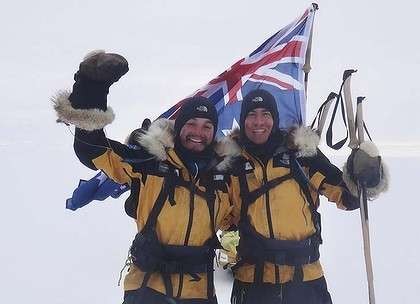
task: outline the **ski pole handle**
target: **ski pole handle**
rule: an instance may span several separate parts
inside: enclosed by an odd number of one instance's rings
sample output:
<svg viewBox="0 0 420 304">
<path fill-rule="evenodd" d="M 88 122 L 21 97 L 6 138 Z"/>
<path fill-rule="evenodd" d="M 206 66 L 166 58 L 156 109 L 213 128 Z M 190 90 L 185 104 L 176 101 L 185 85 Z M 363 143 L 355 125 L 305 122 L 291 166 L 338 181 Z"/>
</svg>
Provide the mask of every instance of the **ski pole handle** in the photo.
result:
<svg viewBox="0 0 420 304">
<path fill-rule="evenodd" d="M 337 96 L 335 93 L 330 93 L 330 94 L 326 103 L 322 110 L 322 111 L 319 121 L 318 119 L 317 131 L 318 135 L 320 135 L 321 136 L 323 129 L 324 128 L 328 113 L 333 101 Z"/>
<path fill-rule="evenodd" d="M 364 138 L 364 128 L 363 111 L 363 107 L 362 103 L 365 98 L 366 97 L 360 97 L 360 95 L 357 99 L 357 103 L 356 118 L 357 128 L 359 143 L 360 144 L 365 141 Z"/>
<path fill-rule="evenodd" d="M 349 148 L 354 149 L 358 147 L 358 141 L 356 136 L 355 123 L 353 107 L 352 102 L 351 91 L 350 89 L 351 77 L 354 72 L 357 72 L 357 70 L 350 69 L 344 71 L 343 76 L 344 85 L 343 85 L 345 105 L 346 105 L 347 121 L 350 139 L 348 146 Z"/>
</svg>

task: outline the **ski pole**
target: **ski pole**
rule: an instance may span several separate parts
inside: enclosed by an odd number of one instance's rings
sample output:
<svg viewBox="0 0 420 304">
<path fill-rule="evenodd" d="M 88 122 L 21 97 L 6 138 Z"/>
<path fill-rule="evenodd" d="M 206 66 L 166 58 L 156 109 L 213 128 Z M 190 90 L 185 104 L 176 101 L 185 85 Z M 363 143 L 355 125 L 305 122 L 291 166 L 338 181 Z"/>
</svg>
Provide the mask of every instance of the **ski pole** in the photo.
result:
<svg viewBox="0 0 420 304">
<path fill-rule="evenodd" d="M 371 253 L 370 240 L 368 210 L 366 190 L 366 184 L 358 182 L 358 189 L 360 204 L 360 212 L 362 228 L 364 251 L 365 262 L 367 277 L 368 284 L 369 304 L 375 304 L 375 299 L 373 279 L 373 269 Z M 357 113 L 356 117 L 359 145 L 364 141 L 364 129 L 363 110 L 362 103 L 365 97 L 357 97 Z"/>
<path fill-rule="evenodd" d="M 348 146 L 349 148 L 354 149 L 358 147 L 358 143 L 355 130 L 355 125 L 354 114 L 351 95 L 350 87 L 351 77 L 353 73 L 357 72 L 357 70 L 349 69 L 350 70 L 345 70 L 343 74 L 343 83 L 344 99 L 346 107 L 347 117 L 347 123 L 348 121 L 347 128 L 348 126 L 350 140 Z"/>
<path fill-rule="evenodd" d="M 357 139 L 356 132 L 356 127 L 351 97 L 350 84 L 351 75 L 358 70 L 346 70 L 343 75 L 344 87 L 343 86 L 344 93 L 344 97 L 346 108 L 349 133 L 350 139 L 349 146 L 352 150 L 357 149 L 360 143 L 364 141 L 363 116 L 362 105 L 363 97 L 359 97 L 357 100 L 357 118 L 358 134 L 359 140 Z M 371 254 L 368 215 L 367 202 L 366 187 L 358 183 L 358 191 L 359 197 L 361 218 L 363 242 L 364 246 L 364 253 L 368 284 L 369 302 L 371 304 L 375 304 L 375 300 L 373 282 L 373 271 Z"/>
</svg>

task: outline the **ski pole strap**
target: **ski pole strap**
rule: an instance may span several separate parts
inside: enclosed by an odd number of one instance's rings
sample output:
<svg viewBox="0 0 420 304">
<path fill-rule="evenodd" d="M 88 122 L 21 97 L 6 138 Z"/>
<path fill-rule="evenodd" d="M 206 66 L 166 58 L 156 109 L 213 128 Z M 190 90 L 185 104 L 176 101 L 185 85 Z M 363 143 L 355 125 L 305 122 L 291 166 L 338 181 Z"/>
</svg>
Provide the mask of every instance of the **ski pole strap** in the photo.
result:
<svg viewBox="0 0 420 304">
<path fill-rule="evenodd" d="M 365 121 L 363 121 L 363 127 L 366 132 L 366 134 L 367 134 L 370 141 L 373 141 L 369 132 L 366 125 Z M 357 127 L 357 115 L 356 113 L 356 120 L 355 118 L 356 125 L 356 129 Z"/>
<path fill-rule="evenodd" d="M 339 92 L 336 97 L 336 101 L 334 107 L 334 108 L 329 125 L 326 136 L 326 141 L 328 146 L 334 150 L 338 150 L 343 147 L 347 140 L 349 135 L 348 126 L 346 121 L 346 117 L 344 103 L 342 93 L 343 88 L 344 84 L 344 81 L 343 81 L 340 88 Z M 346 137 L 341 140 L 333 144 L 333 126 L 338 107 L 340 104 L 340 108 L 342 116 L 342 117 L 346 130 Z"/>
<path fill-rule="evenodd" d="M 320 135 L 322 132 L 324 121 L 323 121 L 328 113 L 329 107 L 327 106 L 333 99 L 337 98 L 337 94 L 335 92 L 331 92 L 327 98 L 322 104 L 319 108 L 317 113 L 311 125 L 311 129 L 314 129 L 315 123 L 318 122 L 318 127 L 317 131 Z"/>
</svg>

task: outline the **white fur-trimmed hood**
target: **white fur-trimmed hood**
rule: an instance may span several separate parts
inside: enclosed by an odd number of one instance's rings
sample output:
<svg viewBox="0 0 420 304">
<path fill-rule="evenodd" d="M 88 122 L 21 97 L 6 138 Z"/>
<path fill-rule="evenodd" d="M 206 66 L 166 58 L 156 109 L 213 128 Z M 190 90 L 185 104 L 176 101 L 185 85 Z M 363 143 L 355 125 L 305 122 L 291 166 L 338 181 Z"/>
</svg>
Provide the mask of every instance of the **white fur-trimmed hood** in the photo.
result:
<svg viewBox="0 0 420 304">
<path fill-rule="evenodd" d="M 313 130 L 309 127 L 300 126 L 302 127 L 297 127 L 290 130 L 285 134 L 287 141 L 287 147 L 290 149 L 296 150 L 299 157 L 309 157 L 317 155 L 317 149 L 319 144 L 320 138 L 318 134 Z M 240 129 L 236 128 L 238 129 L 234 129 L 230 135 L 225 137 L 222 141 L 230 142 L 230 145 L 236 145 L 236 150 L 242 150 L 239 146 Z"/>
<path fill-rule="evenodd" d="M 154 155 L 157 159 L 162 161 L 167 159 L 167 148 L 174 148 L 174 121 L 172 120 L 162 118 L 153 122 L 144 134 L 140 134 L 134 138 L 136 142 L 147 150 L 150 154 Z M 217 164 L 216 169 L 220 171 L 228 170 L 235 157 L 240 155 L 241 150 L 237 144 L 231 141 L 226 137 L 221 140 L 215 142 L 214 147 L 215 152 L 223 159 Z"/>
<path fill-rule="evenodd" d="M 134 139 L 137 143 L 146 149 L 150 154 L 154 155 L 157 159 L 162 161 L 167 159 L 167 149 L 174 147 L 174 121 L 168 119 L 162 118 L 153 122 L 145 133 L 136 135 Z M 238 143 L 239 129 L 235 129 L 231 135 L 224 137 L 214 143 L 214 151 L 223 159 L 217 164 L 216 169 L 220 171 L 225 171 L 229 169 L 236 158 L 241 155 L 242 148 Z M 317 146 L 319 142 L 319 137 L 316 132 L 306 127 L 302 127 L 291 130 L 290 138 L 293 142 L 292 145 L 298 149 L 299 156 L 304 156 L 306 157 L 315 155 L 317 150 Z"/>
<path fill-rule="evenodd" d="M 301 126 L 296 128 L 295 128 L 290 131 L 289 138 L 292 142 L 291 144 L 298 150 L 299 156 L 304 157 L 309 157 L 313 156 L 317 154 L 317 150 L 320 140 L 319 135 L 313 130 L 309 127 Z"/>
<path fill-rule="evenodd" d="M 150 154 L 154 155 L 157 159 L 162 161 L 167 159 L 166 149 L 174 147 L 174 121 L 172 120 L 162 118 L 155 121 L 151 124 L 149 128 L 144 134 L 140 134 L 134 138 L 136 142 L 147 150 Z"/>
<path fill-rule="evenodd" d="M 114 121 L 115 115 L 111 107 L 108 107 L 106 111 L 103 111 L 99 109 L 77 109 L 73 108 L 70 102 L 69 97 L 71 92 L 67 90 L 63 90 L 55 94 L 51 99 L 53 106 L 58 118 L 56 122 L 63 122 L 67 124 L 72 124 L 81 129 L 89 131 L 98 130 L 103 128 Z"/>
<path fill-rule="evenodd" d="M 215 150 L 218 155 L 224 158 L 223 159 L 216 167 L 218 171 L 225 171 L 229 169 L 236 158 L 240 156 L 241 154 L 241 149 L 237 143 L 230 138 L 230 136 L 225 136 L 220 140 L 216 142 L 215 146 Z"/>
</svg>

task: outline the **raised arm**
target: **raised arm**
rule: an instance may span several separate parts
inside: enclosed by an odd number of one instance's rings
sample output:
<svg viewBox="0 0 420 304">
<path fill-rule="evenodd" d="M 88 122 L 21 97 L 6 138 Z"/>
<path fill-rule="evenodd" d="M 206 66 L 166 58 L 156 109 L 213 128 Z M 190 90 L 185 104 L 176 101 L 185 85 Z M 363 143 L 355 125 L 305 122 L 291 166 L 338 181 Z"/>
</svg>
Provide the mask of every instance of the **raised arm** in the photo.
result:
<svg viewBox="0 0 420 304">
<path fill-rule="evenodd" d="M 128 63 L 121 55 L 101 52 L 95 52 L 87 55 L 74 76 L 75 81 L 72 92 L 60 92 L 54 99 L 54 107 L 57 113 L 59 121 L 75 125 L 74 149 L 77 156 L 82 163 L 93 170 L 102 169 L 110 178 L 119 183 L 130 183 L 131 177 L 139 175 L 128 162 L 123 160 L 146 157 L 144 150 L 131 148 L 119 142 L 108 139 L 105 135 L 103 128 L 114 120 L 114 112 L 107 104 L 107 98 L 110 86 L 121 78 L 128 70 Z"/>
</svg>

